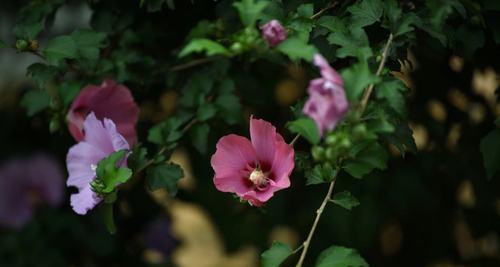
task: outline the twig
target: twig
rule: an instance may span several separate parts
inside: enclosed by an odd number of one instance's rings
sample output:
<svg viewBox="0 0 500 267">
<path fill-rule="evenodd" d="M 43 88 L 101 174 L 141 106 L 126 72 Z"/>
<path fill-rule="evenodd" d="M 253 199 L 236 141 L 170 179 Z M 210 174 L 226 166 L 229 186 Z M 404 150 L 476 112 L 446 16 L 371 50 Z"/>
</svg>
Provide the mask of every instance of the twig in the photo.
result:
<svg viewBox="0 0 500 267">
<path fill-rule="evenodd" d="M 322 15 L 325 12 L 330 9 L 334 8 L 338 3 L 339 2 L 335 1 L 331 3 L 316 13 L 311 16 L 310 19 L 314 20 L 315 19 Z"/>
<path fill-rule="evenodd" d="M 296 142 L 300 137 L 300 134 L 297 134 L 294 138 L 290 143 L 291 144 L 289 144 L 292 148 Z"/>
<path fill-rule="evenodd" d="M 199 65 L 204 64 L 220 58 L 218 57 L 209 57 L 207 58 L 203 58 L 190 61 L 189 62 L 174 66 L 169 69 L 171 72 L 179 71 L 193 67 Z"/>
<path fill-rule="evenodd" d="M 388 51 L 391 44 L 393 40 L 393 34 L 391 33 L 386 43 L 382 54 L 382 58 L 377 70 L 376 75 L 379 77 L 385 65 L 388 55 Z M 362 114 L 365 109 L 369 99 L 374 87 L 374 83 L 370 84 L 366 91 L 364 93 L 360 106 L 360 114 L 361 112 Z"/>
<path fill-rule="evenodd" d="M 304 261 L 313 236 L 317 227 L 319 221 L 321 217 L 326 206 L 331 198 L 333 191 L 334 185 L 335 187 L 336 176 L 335 176 L 330 184 L 328 191 L 321 205 L 317 211 L 316 212 L 316 217 L 308 236 L 306 240 L 303 244 L 304 247 L 298 262 L 297 261 L 296 267 L 302 267 L 302 265 Z"/>
</svg>

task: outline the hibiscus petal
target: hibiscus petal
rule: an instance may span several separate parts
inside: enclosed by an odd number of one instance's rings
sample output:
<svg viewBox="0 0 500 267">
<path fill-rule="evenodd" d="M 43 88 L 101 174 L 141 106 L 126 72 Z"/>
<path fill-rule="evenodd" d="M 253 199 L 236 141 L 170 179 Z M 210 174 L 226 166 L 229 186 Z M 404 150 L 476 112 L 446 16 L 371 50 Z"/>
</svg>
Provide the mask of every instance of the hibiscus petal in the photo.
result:
<svg viewBox="0 0 500 267">
<path fill-rule="evenodd" d="M 88 186 L 79 192 L 79 193 L 71 195 L 71 205 L 73 209 L 77 214 L 84 215 L 91 209 L 97 205 L 102 199 L 100 198 L 91 190 L 90 186 Z"/>
<path fill-rule="evenodd" d="M 113 150 L 116 151 L 122 150 L 126 150 L 130 149 L 129 143 L 127 142 L 123 136 L 118 133 L 115 125 L 113 121 L 109 119 L 105 118 L 104 121 L 104 126 L 111 137 L 111 141 L 113 145 Z"/>
<path fill-rule="evenodd" d="M 74 186 L 80 189 L 87 187 L 91 181 L 95 178 L 95 172 L 92 168 L 92 165 L 96 165 L 102 159 L 106 157 L 106 154 L 102 151 L 93 146 L 88 143 L 84 142 L 80 142 L 80 143 L 72 147 L 69 151 L 66 159 L 69 176 L 67 183 L 68 186 Z"/>
<path fill-rule="evenodd" d="M 338 74 L 336 70 L 331 67 L 327 61 L 323 56 L 319 54 L 315 54 L 314 57 L 313 63 L 319 68 L 320 68 L 321 75 L 326 79 L 341 86 L 343 86 L 343 81 L 340 75 Z"/>
<path fill-rule="evenodd" d="M 96 118 L 95 114 L 92 111 L 85 120 L 84 125 L 85 136 L 84 141 L 94 146 L 107 154 L 114 152 L 113 145 L 110 139 L 109 135 L 102 122 Z"/>
<path fill-rule="evenodd" d="M 250 142 L 247 138 L 232 134 L 223 137 L 217 142 L 215 154 L 211 157 L 211 164 L 215 172 L 216 177 L 233 177 L 237 178 L 241 176 L 243 170 L 252 171 L 247 168 L 251 165 L 256 165 L 257 160 L 256 157 L 255 152 Z"/>
<path fill-rule="evenodd" d="M 288 188 L 290 185 L 290 181 L 289 177 L 294 167 L 294 149 L 284 142 L 278 142 L 272 168 L 272 172 L 275 178 L 274 181 L 276 183 L 276 187 L 280 189 Z"/>
<path fill-rule="evenodd" d="M 256 119 L 250 118 L 250 129 L 251 141 L 255 151 L 260 164 L 264 171 L 268 171 L 271 167 L 276 149 L 276 144 L 277 136 L 276 129 L 273 125 L 266 121 L 260 119 Z"/>
</svg>

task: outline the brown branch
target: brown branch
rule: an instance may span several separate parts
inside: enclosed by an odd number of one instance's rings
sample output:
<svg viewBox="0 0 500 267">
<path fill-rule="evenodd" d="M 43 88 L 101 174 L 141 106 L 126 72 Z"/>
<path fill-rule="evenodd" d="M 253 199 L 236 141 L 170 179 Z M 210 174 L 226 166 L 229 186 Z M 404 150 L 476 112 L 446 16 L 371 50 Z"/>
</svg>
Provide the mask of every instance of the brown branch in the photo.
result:
<svg viewBox="0 0 500 267">
<path fill-rule="evenodd" d="M 391 33 L 386 43 L 382 54 L 382 58 L 377 70 L 376 75 L 379 77 L 385 65 L 388 55 L 389 48 L 393 40 L 393 34 Z M 370 84 L 369 86 L 364 93 L 360 106 L 360 114 L 361 112 L 362 114 L 365 109 L 369 99 L 374 87 L 374 84 Z"/>
<path fill-rule="evenodd" d="M 327 193 L 322 203 L 316 212 L 316 217 L 311 229 L 306 240 L 303 244 L 303 249 L 300 257 L 298 263 L 297 261 L 296 267 L 302 267 L 302 265 L 304 261 L 308 251 L 312 238 L 313 237 L 319 221 L 321 217 L 326 206 L 330 200 L 332 195 L 335 184 L 336 178 L 336 176 L 334 176 L 332 182 L 331 182 Z"/>
<path fill-rule="evenodd" d="M 179 71 L 190 68 L 196 66 L 204 64 L 219 59 L 219 57 L 210 57 L 206 58 L 203 58 L 190 61 L 186 63 L 181 64 L 171 67 L 169 70 L 173 72 Z"/>
<path fill-rule="evenodd" d="M 321 16 L 322 14 L 330 9 L 334 8 L 338 3 L 338 1 L 335 1 L 331 3 L 316 13 L 311 16 L 310 19 L 314 20 L 315 19 Z"/>
</svg>

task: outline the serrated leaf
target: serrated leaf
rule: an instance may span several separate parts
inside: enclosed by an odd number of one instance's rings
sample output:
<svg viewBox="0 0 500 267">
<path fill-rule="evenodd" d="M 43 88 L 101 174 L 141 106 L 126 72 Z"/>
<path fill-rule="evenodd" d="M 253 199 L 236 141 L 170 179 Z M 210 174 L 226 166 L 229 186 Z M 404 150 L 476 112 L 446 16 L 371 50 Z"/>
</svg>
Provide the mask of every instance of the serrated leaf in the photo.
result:
<svg viewBox="0 0 500 267">
<path fill-rule="evenodd" d="M 316 124 L 313 119 L 307 118 L 300 118 L 296 120 L 289 123 L 288 128 L 292 133 L 299 134 L 306 139 L 312 144 L 318 144 L 321 138 L 320 133 L 319 135 L 319 130 Z"/>
<path fill-rule="evenodd" d="M 369 173 L 376 168 L 381 170 L 386 168 L 387 166 L 388 155 L 386 151 L 379 143 L 373 142 L 360 151 L 355 155 L 353 159 L 346 160 L 346 161 L 343 167 L 345 171 L 349 173 L 352 176 L 358 179 Z"/>
<path fill-rule="evenodd" d="M 16 25 L 13 30 L 14 35 L 19 39 L 31 40 L 36 39 L 37 35 L 44 29 L 45 21 L 45 19 L 42 19 L 42 20 L 34 22 L 28 23 L 24 23 Z"/>
<path fill-rule="evenodd" d="M 309 62 L 313 59 L 314 54 L 317 53 L 317 48 L 309 44 L 305 41 L 297 37 L 291 37 L 286 40 L 276 47 L 279 51 L 285 54 L 293 60 L 303 59 Z"/>
<path fill-rule="evenodd" d="M 492 131 L 481 140 L 480 147 L 484 162 L 484 166 L 486 170 L 487 178 L 490 179 L 500 170 L 500 129 L 496 129 Z"/>
<path fill-rule="evenodd" d="M 318 258 L 315 266 L 318 267 L 369 267 L 365 260 L 361 257 L 357 251 L 353 249 L 340 246 L 331 246 L 320 254 Z"/>
<path fill-rule="evenodd" d="M 127 182 L 132 176 L 132 170 L 126 167 L 121 167 L 122 163 L 125 159 L 127 152 L 126 150 L 121 150 L 113 153 L 100 161 L 97 166 L 96 173 L 97 178 L 104 186 L 100 188 L 98 193 L 107 194 L 113 192 L 118 185 Z"/>
<path fill-rule="evenodd" d="M 27 75 L 31 76 L 31 77 L 34 81 L 39 89 L 45 89 L 45 86 L 47 82 L 51 79 L 53 79 L 56 74 L 57 76 L 57 69 L 51 66 L 46 65 L 41 63 L 34 63 L 27 68 Z"/>
<path fill-rule="evenodd" d="M 154 191 L 160 189 L 166 189 L 171 196 L 175 196 L 178 190 L 177 183 L 184 175 L 182 168 L 179 165 L 170 163 L 165 163 L 163 164 L 155 165 L 147 169 L 147 181 L 149 190 Z"/>
<path fill-rule="evenodd" d="M 226 56 L 230 55 L 230 51 L 220 44 L 216 42 L 209 39 L 203 38 L 197 38 L 191 40 L 182 50 L 179 54 L 179 57 L 184 57 L 190 54 L 195 53 L 204 53 L 208 56 L 219 55 L 226 55 Z"/>
<path fill-rule="evenodd" d="M 351 27 L 362 27 L 373 24 L 379 20 L 382 15 L 383 11 L 382 2 L 381 0 L 363 0 L 355 5 L 351 5 L 347 10 L 352 14 L 352 22 Z"/>
<path fill-rule="evenodd" d="M 330 164 L 326 163 L 322 165 L 317 165 L 312 169 L 305 172 L 306 181 L 306 185 L 312 185 L 331 182 L 337 174 L 337 170 L 333 168 Z"/>
<path fill-rule="evenodd" d="M 241 0 L 243 1 L 233 3 L 233 5 L 238 11 L 240 18 L 244 25 L 250 27 L 254 27 L 257 20 L 262 12 L 266 7 L 269 3 L 265 1 L 245 0 Z"/>
<path fill-rule="evenodd" d="M 210 119 L 216 115 L 217 110 L 215 105 L 209 102 L 205 102 L 198 107 L 197 114 L 196 116 L 198 120 L 202 122 Z"/>
<path fill-rule="evenodd" d="M 321 16 L 317 21 L 316 23 L 321 26 L 326 28 L 327 29 L 332 32 L 343 32 L 347 31 L 346 28 L 346 22 L 341 18 L 337 16 Z"/>
<path fill-rule="evenodd" d="M 147 141 L 160 145 L 164 145 L 176 142 L 182 137 L 183 133 L 180 127 L 190 119 L 193 117 L 188 114 L 176 115 L 178 116 L 171 117 L 160 123 L 152 127 L 149 131 Z"/>
<path fill-rule="evenodd" d="M 67 59 L 72 59 L 76 58 L 77 54 L 77 46 L 75 42 L 72 37 L 68 36 L 59 36 L 50 40 L 43 51 L 43 53 L 50 65 L 58 65 L 62 60 Z"/>
<path fill-rule="evenodd" d="M 72 38 L 77 48 L 78 52 L 78 56 L 86 59 L 95 60 L 99 58 L 100 47 L 101 49 L 104 45 L 104 42 L 106 38 L 106 34 L 87 29 L 80 29 L 75 31 L 71 34 L 71 38 Z"/>
<path fill-rule="evenodd" d="M 341 73 L 343 79 L 345 84 L 344 87 L 349 101 L 358 101 L 360 97 L 364 91 L 366 87 L 373 83 L 376 83 L 381 79 L 378 77 L 369 70 L 367 62 L 362 61 L 354 65 L 349 68 L 344 69 Z"/>
<path fill-rule="evenodd" d="M 128 164 L 131 169 L 135 172 L 142 169 L 147 166 L 149 161 L 148 156 L 148 152 L 147 148 L 143 147 L 140 146 L 136 144 L 133 149 L 132 153 L 129 157 L 127 161 Z"/>
<path fill-rule="evenodd" d="M 218 115 L 225 121 L 229 124 L 234 124 L 240 121 L 242 117 L 242 107 L 240 103 L 240 99 L 233 94 L 222 94 L 216 98 L 215 104 L 217 108 Z"/>
<path fill-rule="evenodd" d="M 350 210 L 360 204 L 357 198 L 356 198 L 348 191 L 344 191 L 334 195 L 330 202 L 332 202 L 348 210 Z"/>
<path fill-rule="evenodd" d="M 340 46 L 336 52 L 336 57 L 343 58 L 351 56 L 360 59 L 360 61 L 365 61 L 373 55 L 369 42 L 368 38 L 363 28 L 359 27 L 357 28 L 349 28 L 349 30 L 343 31 L 335 31 L 330 34 L 327 39 L 330 44 L 334 44 Z"/>
<path fill-rule="evenodd" d="M 314 10 L 314 5 L 311 3 L 307 3 L 309 4 L 301 4 L 297 9 L 297 13 L 300 17 L 309 18 L 312 16 L 313 16 Z"/>
<path fill-rule="evenodd" d="M 402 91 L 405 91 L 406 89 L 405 85 L 401 81 L 397 80 L 392 80 L 388 81 L 385 81 L 377 85 L 377 87 L 375 91 L 376 95 L 379 99 L 386 99 L 391 108 L 395 111 L 400 115 L 406 115 L 406 109 L 405 100 Z"/>
<path fill-rule="evenodd" d="M 262 267 L 278 267 L 292 254 L 292 250 L 288 245 L 278 242 L 273 242 L 273 243 L 270 249 L 266 250 L 265 252 L 261 254 L 261 261 Z"/>
<path fill-rule="evenodd" d="M 46 91 L 47 90 L 41 90 L 37 89 L 35 90 L 31 90 L 25 93 L 22 99 L 20 104 L 25 108 L 26 108 L 28 116 L 32 116 L 41 111 L 49 107 L 51 98 L 50 97 Z"/>
<path fill-rule="evenodd" d="M 191 139 L 193 144 L 198 151 L 202 154 L 205 154 L 207 151 L 207 140 L 210 129 L 209 125 L 206 123 L 202 123 L 204 124 L 198 124 L 193 127 L 190 132 Z"/>
</svg>

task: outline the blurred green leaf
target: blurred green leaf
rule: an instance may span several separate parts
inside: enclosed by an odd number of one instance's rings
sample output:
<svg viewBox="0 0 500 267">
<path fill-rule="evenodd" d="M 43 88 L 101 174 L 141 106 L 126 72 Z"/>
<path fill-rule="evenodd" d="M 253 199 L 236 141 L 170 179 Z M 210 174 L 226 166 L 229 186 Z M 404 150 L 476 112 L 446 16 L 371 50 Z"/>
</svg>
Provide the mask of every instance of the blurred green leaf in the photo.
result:
<svg viewBox="0 0 500 267">
<path fill-rule="evenodd" d="M 32 116 L 41 111 L 49 107 L 51 98 L 50 97 L 46 91 L 47 90 L 34 89 L 36 90 L 31 90 L 25 93 L 20 103 L 24 108 L 26 108 L 28 116 Z"/>
<path fill-rule="evenodd" d="M 148 168 L 146 174 L 147 178 L 147 182 L 149 190 L 154 191 L 160 189 L 166 189 L 170 196 L 175 196 L 178 190 L 177 186 L 177 182 L 185 175 L 182 169 L 179 165 L 171 163 L 163 163 L 161 164 L 152 166 Z"/>
<path fill-rule="evenodd" d="M 327 39 L 330 44 L 334 44 L 340 46 L 336 52 L 336 57 L 343 58 L 351 56 L 360 59 L 360 61 L 364 61 L 373 55 L 369 42 L 368 38 L 363 28 L 358 27 L 356 28 L 350 28 L 344 31 L 335 31 L 330 34 Z"/>
<path fill-rule="evenodd" d="M 190 135 L 192 142 L 195 147 L 201 154 L 205 154 L 207 151 L 207 144 L 208 140 L 207 140 L 210 129 L 209 125 L 207 123 L 204 123 L 200 124 L 194 125 L 190 132 Z"/>
<path fill-rule="evenodd" d="M 129 167 L 135 172 L 136 172 L 147 166 L 149 160 L 147 156 L 148 152 L 147 148 L 141 146 L 137 144 L 133 147 L 133 150 L 127 161 Z"/>
<path fill-rule="evenodd" d="M 348 11 L 352 14 L 352 21 L 351 26 L 354 28 L 359 27 L 363 27 L 374 23 L 379 20 L 382 15 L 383 10 L 382 1 L 380 0 L 362 0 L 362 1 L 348 7 Z"/>
<path fill-rule="evenodd" d="M 233 5 L 238 11 L 240 18 L 244 25 L 250 27 L 254 27 L 257 20 L 262 12 L 266 7 L 269 3 L 265 1 L 247 0 L 241 0 L 241 1 L 234 3 L 233 4 Z"/>
<path fill-rule="evenodd" d="M 500 129 L 496 129 L 492 131 L 481 140 L 480 147 L 481 152 L 483 156 L 484 166 L 486 170 L 487 178 L 490 179 L 500 170 Z"/>
<path fill-rule="evenodd" d="M 334 195 L 331 201 L 332 202 L 348 210 L 350 210 L 360 204 L 357 198 L 356 198 L 348 191 L 344 191 Z"/>
<path fill-rule="evenodd" d="M 373 83 L 376 83 L 381 79 L 370 71 L 367 62 L 363 61 L 357 63 L 350 67 L 342 70 L 341 75 L 344 81 L 344 85 L 347 96 L 349 100 L 354 102 L 359 101 L 359 98 L 364 91 L 366 87 Z"/>
<path fill-rule="evenodd" d="M 76 96 L 77 96 L 80 91 L 81 85 L 79 82 L 72 81 L 68 82 L 62 82 L 58 88 L 58 92 L 61 99 L 61 100 L 65 106 L 67 106 L 72 103 L 72 102 Z"/>
<path fill-rule="evenodd" d="M 369 266 L 363 258 L 359 254 L 356 250 L 340 246 L 332 246 L 325 250 L 319 255 L 315 266 L 318 267 L 367 267 Z"/>
<path fill-rule="evenodd" d="M 148 135 L 148 141 L 159 145 L 166 145 L 178 141 L 182 137 L 183 133 L 181 127 L 184 124 L 193 117 L 188 114 L 182 114 L 184 115 L 179 115 L 171 117 L 160 123 L 150 128 Z"/>
<path fill-rule="evenodd" d="M 312 185 L 331 182 L 334 178 L 336 176 L 337 172 L 330 164 L 326 163 L 325 164 L 319 165 L 314 166 L 314 168 L 306 171 L 305 173 L 306 181 L 306 185 Z"/>
<path fill-rule="evenodd" d="M 384 148 L 380 144 L 373 142 L 366 147 L 360 151 L 351 159 L 345 161 L 344 170 L 352 176 L 356 178 L 361 178 L 365 175 L 371 172 L 374 168 L 381 169 L 385 169 L 387 165 L 388 155 Z"/>
<path fill-rule="evenodd" d="M 285 54 L 293 60 L 303 59 L 309 62 L 312 61 L 314 54 L 317 53 L 317 49 L 312 45 L 309 44 L 305 41 L 299 38 L 295 37 L 290 37 L 279 45 L 276 48 L 280 51 Z"/>
<path fill-rule="evenodd" d="M 415 141 L 413 137 L 413 133 L 411 129 L 407 123 L 402 123 L 396 127 L 394 132 L 386 136 L 386 138 L 389 142 L 397 147 L 404 158 L 406 152 L 415 153 L 417 152 L 417 149 Z"/>
<path fill-rule="evenodd" d="M 265 252 L 261 254 L 261 261 L 262 267 L 279 267 L 292 253 L 292 249 L 287 245 L 280 242 L 273 242 L 273 243 L 270 249 L 266 250 Z"/>
<path fill-rule="evenodd" d="M 179 54 L 179 57 L 184 57 L 190 54 L 195 53 L 203 53 L 208 56 L 218 55 L 222 55 L 229 56 L 230 54 L 229 50 L 220 44 L 216 42 L 209 39 L 201 38 L 197 38 L 191 40 L 181 51 Z"/>
<path fill-rule="evenodd" d="M 318 128 L 316 124 L 313 119 L 307 118 L 300 118 L 294 121 L 293 121 L 288 124 L 288 128 L 292 133 L 299 134 L 307 140 L 312 144 L 318 144 L 320 140 L 321 137 L 319 133 Z"/>
<path fill-rule="evenodd" d="M 209 102 L 204 102 L 198 107 L 197 114 L 196 116 L 198 120 L 202 122 L 210 119 L 216 115 L 217 110 L 215 105 Z"/>
<path fill-rule="evenodd" d="M 99 58 L 99 54 L 100 50 L 104 45 L 104 41 L 106 40 L 106 34 L 87 29 L 80 29 L 75 31 L 71 34 L 71 38 L 72 38 L 77 48 L 79 56 L 86 59 L 95 60 Z"/>
<path fill-rule="evenodd" d="M 45 86 L 48 81 L 54 78 L 55 75 L 57 75 L 57 69 L 51 66 L 45 65 L 47 64 L 38 63 L 34 63 L 27 68 L 27 75 L 31 76 L 31 77 L 34 81 L 39 89 L 45 89 Z"/>
<path fill-rule="evenodd" d="M 313 16 L 314 10 L 314 5 L 311 3 L 307 3 L 309 4 L 301 4 L 297 9 L 297 13 L 300 17 L 309 18 L 312 16 Z"/>
<path fill-rule="evenodd" d="M 376 86 L 377 87 L 375 91 L 376 95 L 379 99 L 386 99 L 391 108 L 395 111 L 400 115 L 406 115 L 406 109 L 405 100 L 402 92 L 406 90 L 405 85 L 401 81 L 394 79 L 382 82 Z"/>
<path fill-rule="evenodd" d="M 240 121 L 242 117 L 242 107 L 239 98 L 231 93 L 227 93 L 229 94 L 225 94 L 219 95 L 216 99 L 215 104 L 217 107 L 218 116 L 220 116 L 226 123 L 230 124 L 234 124 Z"/>
<path fill-rule="evenodd" d="M 75 59 L 77 55 L 77 45 L 72 37 L 68 36 L 59 36 L 50 40 L 43 51 L 43 53 L 50 65 L 59 65 L 60 62 L 65 59 Z"/>
</svg>

